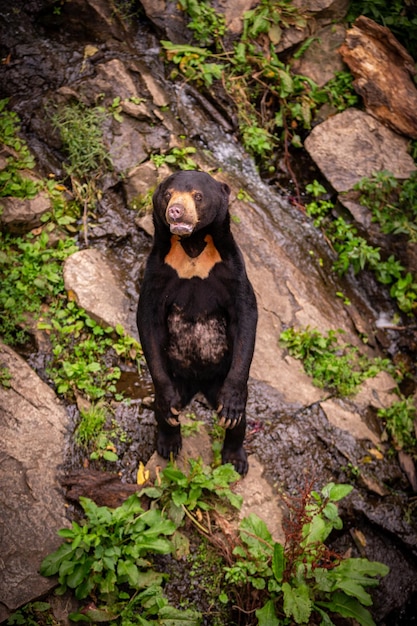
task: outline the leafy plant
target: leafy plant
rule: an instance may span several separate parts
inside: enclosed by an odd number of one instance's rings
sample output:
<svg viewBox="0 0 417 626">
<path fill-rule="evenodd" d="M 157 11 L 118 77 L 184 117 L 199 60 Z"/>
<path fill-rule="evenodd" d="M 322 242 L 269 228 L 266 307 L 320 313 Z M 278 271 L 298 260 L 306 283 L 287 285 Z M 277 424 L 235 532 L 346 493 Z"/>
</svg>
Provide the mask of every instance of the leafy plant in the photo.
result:
<svg viewBox="0 0 417 626">
<path fill-rule="evenodd" d="M 151 155 L 151 159 L 158 168 L 164 164 L 175 165 L 182 170 L 193 170 L 197 169 L 197 165 L 190 155 L 196 153 L 196 149 L 193 147 L 178 148 L 174 147 L 166 154 L 157 155 L 159 154 Z"/>
<path fill-rule="evenodd" d="M 284 29 L 290 26 L 305 27 L 307 19 L 289 0 L 261 0 L 256 7 L 244 13 L 242 34 L 238 40 L 226 45 L 224 38 L 224 16 L 212 9 L 208 3 L 194 0 L 180 0 L 180 7 L 189 14 L 188 28 L 192 31 L 197 45 L 175 44 L 169 41 L 161 41 L 167 57 L 177 68 L 171 74 L 172 79 L 179 75 L 210 91 L 215 81 L 221 81 L 235 106 L 241 138 L 245 147 L 265 169 L 271 172 L 275 168 L 272 155 L 282 141 L 285 147 L 291 143 L 295 146 L 301 146 L 300 130 L 310 128 L 314 110 L 323 103 L 329 101 L 340 110 L 352 105 L 356 99 L 348 72 L 342 73 L 321 90 L 309 77 L 294 74 L 289 66 L 279 59 L 276 49 Z M 301 55 L 311 40 L 297 52 Z"/>
<path fill-rule="evenodd" d="M 17 611 L 12 614 L 7 620 L 6 624 L 9 626 L 15 625 L 28 626 L 58 626 L 58 623 L 51 613 L 51 607 L 49 603 L 40 601 L 37 601 L 27 604 Z"/>
<path fill-rule="evenodd" d="M 98 403 L 84 410 L 80 410 L 81 419 L 74 434 L 75 442 L 81 447 L 90 451 L 90 460 L 102 459 L 111 462 L 117 461 L 118 457 L 115 443 L 117 440 L 122 441 L 126 440 L 126 434 L 116 422 L 112 419 L 110 427 L 108 424 L 109 407 L 102 403 Z"/>
<path fill-rule="evenodd" d="M 38 235 L 30 234 L 23 237 L 14 238 L 7 234 L 0 234 L 0 277 L 2 284 L 2 288 L 0 292 L 0 306 L 3 312 L 0 322 L 0 332 L 6 342 L 12 344 L 22 342 L 28 337 L 23 327 L 30 316 L 39 316 L 42 304 L 58 295 L 64 291 L 62 271 L 62 261 L 76 250 L 73 239 L 59 240 L 52 246 L 47 232 L 42 232 Z"/>
<path fill-rule="evenodd" d="M 207 2 L 199 0 L 179 0 L 179 6 L 189 15 L 190 19 L 187 25 L 189 29 L 193 31 L 194 36 L 201 46 L 210 45 L 215 41 L 219 42 L 219 38 L 224 36 L 226 31 L 226 26 L 224 14 L 215 11 Z"/>
<path fill-rule="evenodd" d="M 344 332 L 331 330 L 325 335 L 321 334 L 318 330 L 307 327 L 298 331 L 292 327 L 283 331 L 280 336 L 280 341 L 288 350 L 290 355 L 297 359 L 302 360 L 306 373 L 313 378 L 313 383 L 320 388 L 325 388 L 337 395 L 343 396 L 350 395 L 356 392 L 359 385 L 368 378 L 374 377 L 381 371 L 392 370 L 390 360 L 378 358 L 371 359 L 360 353 L 358 349 L 351 345 L 338 343 L 338 337 Z"/>
<path fill-rule="evenodd" d="M 359 200 L 362 205 L 371 209 L 373 221 L 379 224 L 384 234 L 405 235 L 411 242 L 417 242 L 417 227 L 416 223 L 417 213 L 417 173 L 412 173 L 409 178 L 404 181 L 398 181 L 391 172 L 384 170 L 374 174 L 371 178 L 364 178 L 355 185 L 355 189 L 361 192 Z"/>
<path fill-rule="evenodd" d="M 367 268 L 372 271 L 379 283 L 389 286 L 391 296 L 396 302 L 400 310 L 406 313 L 412 313 L 417 305 L 417 284 L 411 275 L 392 254 L 385 261 L 381 255 L 380 248 L 370 245 L 364 237 L 360 236 L 356 227 L 348 222 L 342 217 L 333 220 L 329 219 L 329 214 L 334 206 L 332 202 L 320 198 L 324 193 L 325 189 L 318 184 L 310 185 L 308 191 L 314 195 L 314 200 L 306 205 L 306 213 L 314 219 L 314 224 L 324 230 L 338 256 L 333 266 L 334 270 L 342 275 L 352 268 L 355 274 Z M 361 184 L 362 188 L 368 191 L 373 190 L 373 199 L 368 200 L 370 206 L 380 208 L 380 215 L 386 212 L 382 207 L 386 201 L 387 187 L 391 192 L 393 185 L 392 178 L 384 173 L 377 177 L 383 188 L 377 183 L 365 181 Z M 411 179 L 405 187 L 404 197 L 412 200 L 415 189 L 415 180 Z M 393 219 L 387 213 L 385 221 L 386 232 L 391 232 L 389 224 L 393 224 Z M 408 232 L 414 231 L 414 226 L 410 225 Z M 408 229 L 404 227 L 403 232 Z"/>
<path fill-rule="evenodd" d="M 79 102 L 74 102 L 57 110 L 52 117 L 53 124 L 59 130 L 64 148 L 68 155 L 68 161 L 65 167 L 68 174 L 82 180 L 88 175 L 95 174 L 104 168 L 111 166 L 111 160 L 108 152 L 103 142 L 102 125 L 108 113 L 101 107 L 90 108 Z"/>
<path fill-rule="evenodd" d="M 169 516 L 179 525 L 186 514 L 199 528 L 204 530 L 195 514 L 198 510 L 207 511 L 213 508 L 215 502 L 218 509 L 220 498 L 237 508 L 241 508 L 242 498 L 230 490 L 230 484 L 239 480 L 239 476 L 231 464 L 222 465 L 214 469 L 204 465 L 201 459 L 189 459 L 190 471 L 188 475 L 170 463 L 161 473 L 160 479 L 154 487 L 145 488 L 142 493 L 154 499 L 161 501 L 162 506 L 168 506 Z"/>
<path fill-rule="evenodd" d="M 400 449 L 406 449 L 416 456 L 416 450 L 417 442 L 414 425 L 416 417 L 416 409 L 412 397 L 403 398 L 396 402 L 387 408 L 378 410 L 378 415 L 385 423 L 385 427 L 387 432 L 393 440 L 395 446 Z"/>
<path fill-rule="evenodd" d="M 39 324 L 40 328 L 48 331 L 53 348 L 53 359 L 49 364 L 47 370 L 57 388 L 58 393 L 70 396 L 77 390 L 83 393 L 91 400 L 97 400 L 110 393 L 115 394 L 117 399 L 116 383 L 120 376 L 119 359 L 134 360 L 140 360 L 141 350 L 139 344 L 132 338 L 127 337 L 123 328 L 119 325 L 114 329 L 110 327 L 103 327 L 92 319 L 84 310 L 79 308 L 75 302 L 69 302 L 64 306 L 56 306 L 51 312 L 50 316 Z"/>
<path fill-rule="evenodd" d="M 61 529 L 58 534 L 66 540 L 56 551 L 43 560 L 40 571 L 43 576 L 57 575 L 59 584 L 57 593 L 61 594 L 71 588 L 80 601 L 91 595 L 97 600 L 69 618 L 74 621 L 105 622 L 116 624 L 145 626 L 156 623 L 167 626 L 175 620 L 183 620 L 191 626 L 199 623 L 199 616 L 194 610 L 180 611 L 170 606 L 163 594 L 162 585 L 165 575 L 155 569 L 152 563 L 153 556 L 157 554 L 169 554 L 172 550 L 172 545 L 168 538 L 175 532 L 176 526 L 159 510 L 154 508 L 144 511 L 137 494 L 133 494 L 118 508 L 99 507 L 88 498 L 79 498 L 87 519 L 81 523 L 73 522 L 71 528 Z"/>
<path fill-rule="evenodd" d="M 0 385 L 4 388 L 11 388 L 11 384 L 12 376 L 7 366 L 1 363 L 0 364 Z"/>
<path fill-rule="evenodd" d="M 226 568 L 226 582 L 238 589 L 249 584 L 262 607 L 255 610 L 259 626 L 277 626 L 288 623 L 309 624 L 314 617 L 320 617 L 323 624 L 333 624 L 331 618 L 333 614 L 353 618 L 363 626 L 370 626 L 375 623 L 366 607 L 372 605 L 372 600 L 366 588 L 378 585 L 377 576 L 385 576 L 389 570 L 384 564 L 360 558 L 342 558 L 329 550 L 324 543 L 333 529 L 342 529 L 342 521 L 338 514 L 336 503 L 351 491 L 352 486 L 329 483 L 320 492 L 314 491 L 304 496 L 296 507 L 292 506 L 292 515 L 287 528 L 285 546 L 273 540 L 265 523 L 253 514 L 243 520 L 239 530 L 241 542 L 233 551 L 236 558 L 235 564 Z"/>
</svg>

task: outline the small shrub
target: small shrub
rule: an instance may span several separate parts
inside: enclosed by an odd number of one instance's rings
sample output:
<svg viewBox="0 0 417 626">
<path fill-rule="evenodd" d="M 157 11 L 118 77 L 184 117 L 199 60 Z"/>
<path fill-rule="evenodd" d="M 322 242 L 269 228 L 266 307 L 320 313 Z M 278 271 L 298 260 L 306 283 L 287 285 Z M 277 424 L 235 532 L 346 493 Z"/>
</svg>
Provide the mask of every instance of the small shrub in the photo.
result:
<svg viewBox="0 0 417 626">
<path fill-rule="evenodd" d="M 355 393 L 362 382 L 368 378 L 375 377 L 379 372 L 393 369 L 389 360 L 378 358 L 371 359 L 360 353 L 358 349 L 352 345 L 339 343 L 338 338 L 343 332 L 330 330 L 326 335 L 321 334 L 318 330 L 307 327 L 298 331 L 291 327 L 281 333 L 280 340 L 291 356 L 302 361 L 306 373 L 313 378 L 313 383 L 320 388 L 324 388 L 340 396 L 346 396 Z"/>
<path fill-rule="evenodd" d="M 240 526 L 240 544 L 232 551 L 236 558 L 235 564 L 226 568 L 226 580 L 236 595 L 236 603 L 244 611 L 252 611 L 253 597 L 260 608 L 255 609 L 259 626 L 278 626 L 285 623 L 308 624 L 319 617 L 322 624 L 332 624 L 331 614 L 353 618 L 363 626 L 370 626 L 375 624 L 367 608 L 373 601 L 365 588 L 378 585 L 378 576 L 385 576 L 389 570 L 384 564 L 360 558 L 343 558 L 329 550 L 324 543 L 333 529 L 339 530 L 343 527 L 336 503 L 352 490 L 352 486 L 329 483 L 320 492 L 310 491 L 297 501 L 289 501 L 290 517 L 286 530 L 286 545 L 274 542 L 265 523 L 253 514 L 244 519 Z M 239 603 L 246 597 L 251 604 L 247 607 Z M 242 595 L 246 585 L 250 587 Z"/>
</svg>

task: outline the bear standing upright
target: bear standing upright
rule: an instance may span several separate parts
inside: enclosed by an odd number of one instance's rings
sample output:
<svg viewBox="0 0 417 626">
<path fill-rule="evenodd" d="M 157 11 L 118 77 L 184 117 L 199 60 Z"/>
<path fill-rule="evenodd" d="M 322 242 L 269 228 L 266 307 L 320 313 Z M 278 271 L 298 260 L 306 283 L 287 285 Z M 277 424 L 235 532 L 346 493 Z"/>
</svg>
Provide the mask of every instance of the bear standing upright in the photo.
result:
<svg viewBox="0 0 417 626">
<path fill-rule="evenodd" d="M 148 260 L 139 300 L 137 320 L 141 343 L 155 388 L 155 414 L 158 425 L 157 452 L 165 458 L 177 455 L 182 444 L 179 420 L 180 410 L 186 406 L 197 392 L 202 392 L 217 413 L 226 431 L 222 452 L 222 463 L 232 462 L 239 474 L 245 475 L 248 469 L 247 455 L 243 447 L 246 425 L 247 382 L 254 349 L 257 319 L 257 308 L 255 295 L 246 273 L 243 257 L 231 233 L 228 205 L 230 190 L 226 184 L 217 181 L 205 172 L 181 171 L 172 175 L 159 185 L 153 197 L 154 244 Z"/>
</svg>

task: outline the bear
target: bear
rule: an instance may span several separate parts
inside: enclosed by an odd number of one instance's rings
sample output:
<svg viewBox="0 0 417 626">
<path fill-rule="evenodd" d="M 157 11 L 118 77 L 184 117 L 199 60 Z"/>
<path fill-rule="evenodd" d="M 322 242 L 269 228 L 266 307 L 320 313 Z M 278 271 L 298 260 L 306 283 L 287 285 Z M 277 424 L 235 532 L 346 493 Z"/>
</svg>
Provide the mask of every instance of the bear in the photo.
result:
<svg viewBox="0 0 417 626">
<path fill-rule="evenodd" d="M 247 275 L 242 254 L 231 232 L 229 206 L 230 187 L 204 172 L 181 170 L 169 176 L 157 187 L 153 196 L 154 242 L 147 260 L 139 297 L 137 321 L 141 344 L 154 386 L 155 396 L 154 408 L 157 425 L 157 451 L 164 458 L 176 457 L 182 446 L 179 413 L 199 391 L 219 416 L 219 424 L 226 429 L 222 452 L 222 463 L 232 463 L 239 474 L 244 475 L 248 472 L 247 454 L 243 446 L 246 428 L 246 409 L 249 370 L 253 357 L 258 313 L 255 293 Z"/>
</svg>

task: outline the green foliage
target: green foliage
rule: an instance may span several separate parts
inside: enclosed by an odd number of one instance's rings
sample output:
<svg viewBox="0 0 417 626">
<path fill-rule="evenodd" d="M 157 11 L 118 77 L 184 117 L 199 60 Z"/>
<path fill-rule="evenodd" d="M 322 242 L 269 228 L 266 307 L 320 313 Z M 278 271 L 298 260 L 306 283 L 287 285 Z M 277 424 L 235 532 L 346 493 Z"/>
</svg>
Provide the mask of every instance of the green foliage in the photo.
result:
<svg viewBox="0 0 417 626">
<path fill-rule="evenodd" d="M 327 82 L 323 89 L 323 93 L 320 95 L 323 100 L 328 102 L 339 111 L 343 111 L 347 108 L 357 106 L 359 103 L 359 97 L 353 87 L 353 77 L 351 73 L 346 71 L 335 72 L 334 78 Z"/>
<path fill-rule="evenodd" d="M 413 3 L 406 0 L 391 0 L 389 3 L 384 0 L 352 0 L 349 5 L 349 11 L 347 17 L 347 21 L 352 21 L 361 15 L 366 15 L 376 22 L 389 28 L 396 36 L 399 40 L 408 50 L 413 57 L 416 58 L 417 30 L 417 18 Z"/>
<path fill-rule="evenodd" d="M 384 170 L 376 173 L 370 178 L 364 178 L 354 186 L 361 194 L 359 200 L 361 204 L 371 210 L 373 221 L 379 224 L 384 234 L 405 235 L 412 242 L 417 243 L 417 172 L 412 173 L 406 181 L 398 181 L 392 173 Z"/>
<path fill-rule="evenodd" d="M 11 388 L 11 384 L 12 376 L 7 366 L 0 362 L 0 385 L 4 388 Z"/>
<path fill-rule="evenodd" d="M 416 456 L 417 442 L 414 425 L 416 417 L 416 408 L 412 397 L 407 398 L 403 398 L 396 402 L 388 408 L 378 410 L 378 415 L 385 423 L 385 427 L 387 432 L 393 441 L 396 448 L 404 449 Z"/>
<path fill-rule="evenodd" d="M 168 59 L 178 67 L 170 74 L 173 79 L 179 74 L 210 91 L 215 80 L 221 80 L 236 108 L 240 132 L 244 146 L 267 169 L 273 171 L 274 167 L 272 156 L 278 145 L 280 136 L 285 143 L 301 146 L 299 130 L 310 128 L 314 110 L 324 102 L 330 102 L 340 111 L 356 102 L 349 73 L 340 73 L 328 85 L 321 89 L 310 79 L 301 75 L 293 74 L 289 66 L 280 60 L 275 49 L 281 38 L 283 30 L 289 26 L 304 27 L 307 20 L 289 0 L 263 0 L 255 7 L 244 14 L 243 31 L 240 38 L 227 46 L 224 40 L 224 16 L 214 11 L 207 2 L 198 2 L 194 0 L 180 0 L 180 6 L 191 17 L 188 26 L 193 32 L 195 41 L 200 45 L 177 44 L 167 41 L 161 41 Z M 299 56 L 308 47 L 310 40 L 299 51 Z"/>
<path fill-rule="evenodd" d="M 92 174 L 96 174 L 105 168 L 111 166 L 111 160 L 103 141 L 102 126 L 107 114 L 106 110 L 101 107 L 90 108 L 79 102 L 74 102 L 57 110 L 52 117 L 52 121 L 60 133 L 64 148 L 68 155 L 68 162 L 65 167 L 68 174 L 82 180 Z"/>
<path fill-rule="evenodd" d="M 118 460 L 115 441 L 126 441 L 126 434 L 114 419 L 109 426 L 108 419 L 110 411 L 108 406 L 101 402 L 90 406 L 88 409 L 80 410 L 81 419 L 74 434 L 74 439 L 77 444 L 86 450 L 90 450 L 90 460 L 102 459 L 109 462 L 114 462 Z"/>
<path fill-rule="evenodd" d="M 75 391 L 81 392 L 91 400 L 98 400 L 106 395 L 116 393 L 116 383 L 120 376 L 120 369 L 118 365 L 120 359 L 137 361 L 138 366 L 141 353 L 140 345 L 132 338 L 126 335 L 122 326 L 117 325 L 115 329 L 111 327 L 103 327 L 92 319 L 84 310 L 79 308 L 75 302 L 69 302 L 63 306 L 58 303 L 51 311 L 48 319 L 39 324 L 40 328 L 48 331 L 53 348 L 53 359 L 49 364 L 47 370 L 57 388 L 58 393 L 71 397 Z"/>
<path fill-rule="evenodd" d="M 306 373 L 313 378 L 313 383 L 320 388 L 324 388 L 339 396 L 346 396 L 355 393 L 362 382 L 368 378 L 374 377 L 381 371 L 391 370 L 390 361 L 386 359 L 376 358 L 372 359 L 359 352 L 358 348 L 348 344 L 340 344 L 337 339 L 343 331 L 337 331 L 329 330 L 326 336 L 322 334 L 317 330 L 307 327 L 301 330 L 295 330 L 292 326 L 281 333 L 280 340 L 284 347 L 288 350 L 290 355 L 302 361 Z"/>
<path fill-rule="evenodd" d="M 118 508 L 99 507 L 88 498 L 79 498 L 87 518 L 81 524 L 73 522 L 71 528 L 61 529 L 58 534 L 66 540 L 56 551 L 43 560 L 40 571 L 43 576 L 57 575 L 59 584 L 57 592 L 62 594 L 68 589 L 73 589 L 77 599 L 82 600 L 93 594 L 97 603 L 69 616 L 72 621 L 100 622 L 104 621 L 125 626 L 155 624 L 168 626 L 173 623 L 195 625 L 200 622 L 198 613 L 190 610 L 183 612 L 170 607 L 163 594 L 162 585 L 165 575 L 157 571 L 152 564 L 152 557 L 156 554 L 169 554 L 172 550 L 172 544 L 168 538 L 176 531 L 175 524 L 166 518 L 160 510 L 154 508 L 144 511 L 137 494 L 133 494 Z"/>
<path fill-rule="evenodd" d="M 240 526 L 240 543 L 233 551 L 237 561 L 230 567 L 226 567 L 226 581 L 233 586 L 241 587 L 248 584 L 263 596 L 263 606 L 255 611 L 259 626 L 273 626 L 286 623 L 309 624 L 314 617 L 321 616 L 323 624 L 332 624 L 330 615 L 335 614 L 356 619 L 360 625 L 369 626 L 375 624 L 366 606 L 372 605 L 371 595 L 365 590 L 378 584 L 377 576 L 385 576 L 389 569 L 381 563 L 355 558 L 344 559 L 330 552 L 324 543 L 334 528 L 338 530 L 343 527 L 336 503 L 351 491 L 352 486 L 329 483 L 319 492 L 314 491 L 303 497 L 297 506 L 292 506 L 285 546 L 273 541 L 265 523 L 253 514 L 243 520 Z"/>
<path fill-rule="evenodd" d="M 47 232 L 42 232 L 38 235 L 29 234 L 24 237 L 13 238 L 7 234 L 0 234 L 0 279 L 2 286 L 0 293 L 0 307 L 3 312 L 0 322 L 0 332 L 6 342 L 12 344 L 24 341 L 27 336 L 22 326 L 29 316 L 38 316 L 43 303 L 63 292 L 64 288 L 62 272 L 62 261 L 77 250 L 72 239 L 58 240 L 55 244 L 51 243 Z"/>
<path fill-rule="evenodd" d="M 189 15 L 190 19 L 187 25 L 189 29 L 193 31 L 194 37 L 199 44 L 205 46 L 209 46 L 214 42 L 218 41 L 220 37 L 224 37 L 226 30 L 226 24 L 224 15 L 215 11 L 207 2 L 199 0 L 179 0 L 179 6 Z"/>
<path fill-rule="evenodd" d="M 178 524 L 182 521 L 186 514 L 197 526 L 201 527 L 192 513 L 198 510 L 209 511 L 215 505 L 218 510 L 221 499 L 239 509 L 243 500 L 230 489 L 230 484 L 239 480 L 239 476 L 231 464 L 226 464 L 213 469 L 203 464 L 202 459 L 194 460 L 189 458 L 190 472 L 186 474 L 170 463 L 162 472 L 159 484 L 149 488 L 145 488 L 142 493 L 148 496 L 161 501 L 162 506 L 169 506 L 169 516 Z"/>
<path fill-rule="evenodd" d="M 230 464 L 213 470 L 204 466 L 201 461 L 191 461 L 188 476 L 171 463 L 158 475 L 155 484 L 130 497 L 116 510 L 98 506 L 85 497 L 80 499 L 86 519 L 58 532 L 65 542 L 42 562 L 40 572 L 45 576 L 58 576 L 58 594 L 72 589 L 77 599 L 89 601 L 79 612 L 70 616 L 73 621 L 108 622 L 113 626 L 145 626 L 156 623 L 166 626 L 183 623 L 193 626 L 201 623 L 201 615 L 193 610 L 180 611 L 169 605 L 162 588 L 166 576 L 155 568 L 154 555 L 171 554 L 180 558 L 187 554 L 188 542 L 177 529 L 184 522 L 184 512 L 200 531 L 210 538 L 210 530 L 201 524 L 202 512 L 215 510 L 217 517 L 222 509 L 222 501 L 240 507 L 240 500 L 229 488 L 238 476 Z M 373 626 L 372 618 L 365 607 L 372 603 L 366 588 L 378 585 L 377 576 L 384 576 L 389 570 L 385 565 L 355 558 L 343 559 L 329 550 L 324 543 L 334 529 L 339 530 L 343 527 L 336 503 L 350 492 L 353 487 L 329 483 L 319 492 L 306 489 L 300 498 L 288 498 L 289 516 L 285 546 L 274 541 L 265 523 L 253 514 L 243 519 L 239 528 L 240 539 L 230 551 L 226 567 L 220 559 L 223 552 L 210 556 L 210 562 L 215 562 L 216 576 L 208 578 L 216 589 L 216 598 L 225 605 L 231 601 L 246 614 L 245 602 L 253 608 L 254 599 L 259 626 L 286 624 L 293 620 L 296 624 L 309 623 L 310 617 L 321 616 L 326 624 L 331 624 L 330 613 L 354 618 L 363 626 Z M 209 560 L 207 546 L 201 548 L 190 575 L 198 575 L 209 563 L 199 564 L 199 559 Z M 152 500 L 150 508 L 145 511 L 140 499 Z M 213 541 L 210 546 L 225 546 L 222 541 Z"/>
<path fill-rule="evenodd" d="M 151 155 L 151 159 L 158 168 L 165 164 L 178 167 L 182 170 L 194 170 L 198 168 L 197 163 L 189 156 L 196 153 L 196 148 L 192 147 L 183 147 L 185 148 L 174 147 L 166 154 L 160 154 L 162 155 L 155 154 Z"/>
<path fill-rule="evenodd" d="M 316 198 L 306 206 L 306 213 L 313 218 L 315 226 L 322 227 L 338 256 L 333 266 L 334 270 L 343 276 L 351 267 L 355 274 L 365 269 L 372 271 L 379 283 L 389 286 L 391 296 L 396 302 L 399 309 L 406 313 L 412 313 L 417 305 L 417 284 L 412 276 L 393 255 L 383 260 L 379 247 L 371 246 L 365 238 L 359 235 L 357 228 L 341 217 L 331 221 L 329 214 L 334 206 L 332 202 L 320 198 L 324 193 L 324 188 L 315 181 L 315 184 L 308 185 L 306 189 Z M 412 176 L 400 186 L 388 172 L 382 172 L 375 175 L 372 180 L 365 179 L 358 184 L 357 188 L 364 192 L 360 200 L 373 211 L 374 218 L 380 222 L 384 233 L 406 233 L 413 239 L 416 232 L 414 223 L 416 200 L 416 176 Z M 388 200 L 394 189 L 398 190 L 398 196 L 401 200 L 401 218 L 396 210 L 391 212 Z"/>
<path fill-rule="evenodd" d="M 6 159 L 7 163 L 6 167 L 0 171 L 0 197 L 11 196 L 21 198 L 34 198 L 42 187 L 41 182 L 29 177 L 27 173 L 24 175 L 23 170 L 29 170 L 34 167 L 35 161 L 28 148 L 25 141 L 20 137 L 20 122 L 17 114 L 12 111 L 7 110 L 8 99 L 4 99 L 0 101 L 0 143 L 8 147 L 12 154 Z"/>
<path fill-rule="evenodd" d="M 7 620 L 6 624 L 9 626 L 21 625 L 22 626 L 58 626 L 58 623 L 51 613 L 51 607 L 49 603 L 40 601 L 36 601 L 27 604 L 10 616 Z"/>
</svg>

